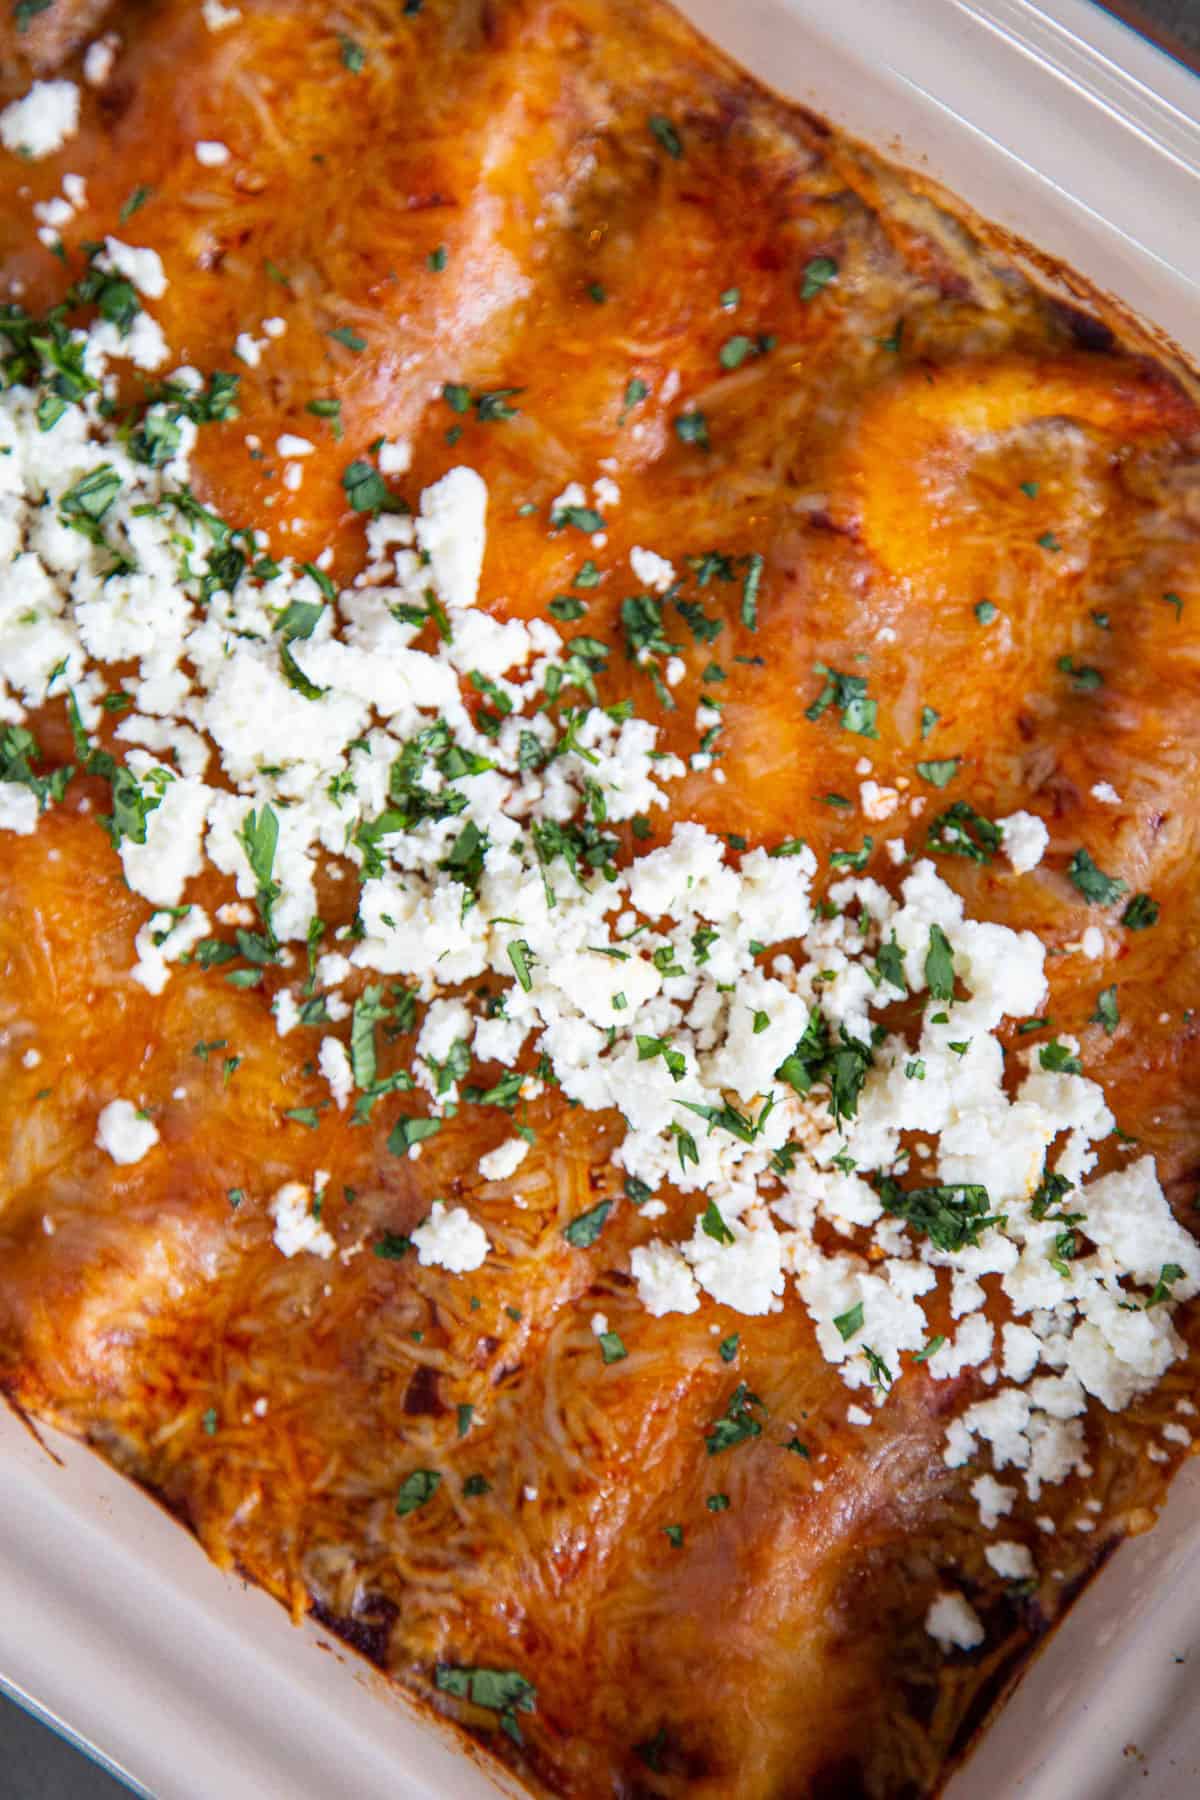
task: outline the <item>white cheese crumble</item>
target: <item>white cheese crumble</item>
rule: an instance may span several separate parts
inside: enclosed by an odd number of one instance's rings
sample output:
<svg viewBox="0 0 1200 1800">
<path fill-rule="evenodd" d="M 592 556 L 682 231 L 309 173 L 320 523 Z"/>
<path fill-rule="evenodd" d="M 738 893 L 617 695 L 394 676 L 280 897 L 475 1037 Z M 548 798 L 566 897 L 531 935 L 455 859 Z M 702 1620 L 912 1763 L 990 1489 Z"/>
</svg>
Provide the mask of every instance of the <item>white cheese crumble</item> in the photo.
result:
<svg viewBox="0 0 1200 1800">
<path fill-rule="evenodd" d="M 962 1595 L 956 1592 L 944 1591 L 938 1595 L 929 1608 L 925 1620 L 925 1631 L 946 1651 L 955 1649 L 972 1650 L 984 1642 L 985 1632 L 979 1617 Z"/>
<path fill-rule="evenodd" d="M 448 1210 L 442 1201 L 434 1201 L 427 1219 L 410 1234 L 421 1266 L 438 1266 L 455 1273 L 469 1272 L 479 1268 L 486 1259 L 491 1247 L 483 1228 L 471 1218 L 465 1208 L 457 1207 Z"/>
<path fill-rule="evenodd" d="M 868 821 L 883 822 L 893 815 L 900 804 L 901 796 L 896 788 L 881 785 L 872 779 L 861 782 L 859 793 L 861 810 Z"/>
<path fill-rule="evenodd" d="M 279 1189 L 269 1202 L 268 1210 L 275 1222 L 273 1240 L 284 1256 L 290 1258 L 302 1252 L 313 1254 L 325 1259 L 332 1257 L 336 1248 L 334 1240 L 313 1210 L 315 1202 L 312 1190 L 303 1183 L 292 1180 Z"/>
<path fill-rule="evenodd" d="M 660 594 L 665 593 L 677 579 L 674 565 L 667 559 L 655 552 L 635 545 L 629 552 L 629 563 L 635 579 L 649 591 Z"/>
<path fill-rule="evenodd" d="M 327 1082 L 336 1105 L 341 1110 L 345 1109 L 354 1091 L 355 1083 L 348 1052 L 341 1039 L 328 1034 L 321 1041 L 318 1054 L 318 1065 L 320 1072 Z"/>
<path fill-rule="evenodd" d="M 98 1115 L 95 1142 L 116 1164 L 131 1165 L 140 1161 L 159 1140 L 160 1135 L 153 1123 L 142 1115 L 132 1102 L 126 1099 L 116 1099 L 107 1104 Z"/>
<path fill-rule="evenodd" d="M 992 1475 L 982 1475 L 972 1483 L 970 1491 L 979 1508 L 981 1523 L 986 1530 L 993 1529 L 1001 1517 L 1010 1514 L 1018 1492 L 1015 1487 L 1000 1483 Z"/>
<path fill-rule="evenodd" d="M 30 835 L 35 831 L 40 814 L 37 798 L 31 789 L 20 784 L 11 782 L 0 782 L 0 830 L 13 832 L 18 835 Z"/>
<path fill-rule="evenodd" d="M 98 265 L 124 276 L 142 293 L 151 299 L 162 298 L 168 285 L 159 253 L 150 248 L 131 246 L 112 236 L 105 238 L 105 250 L 97 259 Z"/>
<path fill-rule="evenodd" d="M 277 1034 L 283 1038 L 300 1023 L 300 1008 L 291 990 L 283 987 L 276 995 L 273 1002 L 273 1009 L 276 1020 Z"/>
<path fill-rule="evenodd" d="M 6 149 L 24 154 L 36 160 L 58 151 L 79 128 L 80 88 L 70 80 L 60 80 L 36 81 L 24 97 L 9 104 L 0 114 L 0 140 Z"/>
<path fill-rule="evenodd" d="M 480 1157 L 478 1165 L 480 1174 L 488 1181 L 502 1181 L 508 1179 L 524 1161 L 531 1147 L 524 1139 L 515 1136 L 507 1139 L 494 1149 Z"/>
<path fill-rule="evenodd" d="M 194 146 L 194 152 L 197 162 L 203 167 L 218 167 L 230 162 L 231 153 L 227 145 L 218 140 L 198 140 Z"/>
<path fill-rule="evenodd" d="M 83 73 L 85 81 L 89 86 L 100 88 L 106 84 L 112 72 L 120 45 L 119 35 L 108 33 L 88 45 L 83 58 Z"/>
<path fill-rule="evenodd" d="M 1040 864 L 1049 842 L 1049 832 L 1043 820 L 1027 811 L 1018 811 L 997 821 L 1003 835 L 1003 850 L 1017 873 L 1029 872 Z"/>
<path fill-rule="evenodd" d="M 1024 1545 L 1012 1540 L 1005 1540 L 986 1547 L 984 1552 L 987 1562 L 997 1575 L 1008 1581 L 1020 1581 L 1032 1578 L 1036 1572 L 1036 1567 L 1032 1554 Z"/>
<path fill-rule="evenodd" d="M 654 1240 L 647 1245 L 634 1248 L 631 1254 L 631 1270 L 636 1280 L 639 1300 L 654 1317 L 672 1312 L 695 1313 L 700 1305 L 698 1286 L 689 1266 L 678 1250 L 660 1240 Z"/>
<path fill-rule="evenodd" d="M 429 559 L 434 585 L 449 605 L 465 609 L 475 606 L 484 554 L 487 488 L 475 470 L 459 465 L 422 493 L 416 528 L 416 542 Z"/>
<path fill-rule="evenodd" d="M 139 958 L 131 971 L 132 978 L 152 994 L 160 994 L 165 988 L 170 976 L 170 965 L 189 953 L 210 931 L 210 920 L 204 909 L 198 906 L 189 906 L 181 919 L 166 911 L 154 913 L 136 935 L 134 944 Z"/>
<path fill-rule="evenodd" d="M 377 457 L 378 466 L 382 475 L 397 476 L 405 474 L 411 466 L 412 458 L 412 445 L 407 441 L 402 440 L 396 441 L 388 440 L 380 445 Z"/>
</svg>

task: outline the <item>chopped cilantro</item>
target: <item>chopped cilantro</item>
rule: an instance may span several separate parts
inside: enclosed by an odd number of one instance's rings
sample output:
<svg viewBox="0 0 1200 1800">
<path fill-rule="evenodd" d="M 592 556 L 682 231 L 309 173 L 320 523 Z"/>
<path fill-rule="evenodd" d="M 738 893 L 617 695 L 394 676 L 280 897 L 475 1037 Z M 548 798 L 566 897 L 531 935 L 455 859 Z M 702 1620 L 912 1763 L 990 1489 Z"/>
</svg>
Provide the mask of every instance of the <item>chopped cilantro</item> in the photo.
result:
<svg viewBox="0 0 1200 1800">
<path fill-rule="evenodd" d="M 152 197 L 153 189 L 145 184 L 138 184 L 131 191 L 121 206 L 119 217 L 120 223 L 125 223 Z"/>
<path fill-rule="evenodd" d="M 809 260 L 803 270 L 800 291 L 800 298 L 806 302 L 812 300 L 835 280 L 839 272 L 838 265 L 833 259 L 827 256 L 818 256 Z"/>
<path fill-rule="evenodd" d="M 1042 1068 L 1050 1072 L 1078 1075 L 1082 1073 L 1082 1063 L 1067 1047 L 1056 1039 L 1039 1046 L 1039 1061 Z"/>
<path fill-rule="evenodd" d="M 979 863 L 989 863 L 1002 844 L 1003 836 L 1001 828 L 964 801 L 959 800 L 932 821 L 927 837 L 927 849 L 944 854 L 955 854 Z"/>
<path fill-rule="evenodd" d="M 814 665 L 816 673 L 824 678 L 822 689 L 816 699 L 806 708 L 805 717 L 815 723 L 831 705 L 840 712 L 842 729 L 869 738 L 878 738 L 876 726 L 878 703 L 868 697 L 867 677 L 846 674 L 819 662 Z"/>
<path fill-rule="evenodd" d="M 660 114 L 649 115 L 647 124 L 655 139 L 671 158 L 678 159 L 683 156 L 683 147 L 680 135 L 670 119 Z"/>
<path fill-rule="evenodd" d="M 861 1300 L 845 1312 L 833 1318 L 833 1323 L 843 1341 L 849 1341 L 864 1325 L 864 1306 Z"/>
<path fill-rule="evenodd" d="M 527 942 L 521 938 L 510 942 L 507 947 L 509 957 L 521 988 L 528 993 L 533 985 L 529 966 L 536 960 Z"/>
<path fill-rule="evenodd" d="M 383 1260 L 401 1260 L 408 1252 L 411 1247 L 411 1240 L 405 1235 L 385 1230 L 373 1245 L 373 1254 Z"/>
<path fill-rule="evenodd" d="M 941 1184 L 905 1190 L 892 1177 L 881 1177 L 878 1184 L 882 1205 L 889 1215 L 902 1218 L 915 1230 L 928 1236 L 939 1249 L 953 1252 L 978 1245 L 980 1231 L 1004 1223 L 1004 1216 L 989 1214 L 989 1196 L 985 1186 L 968 1183 Z"/>
<path fill-rule="evenodd" d="M 954 971 L 951 945 L 941 925 L 934 923 L 930 927 L 929 944 L 924 966 L 924 970 L 931 997 L 936 1000 L 945 1002 L 952 1001 L 954 994 Z"/>
<path fill-rule="evenodd" d="M 823 1014 L 814 1009 L 804 1032 L 795 1049 L 778 1068 L 777 1075 L 803 1097 L 818 1083 L 824 1082 L 830 1089 L 829 1107 L 836 1123 L 856 1116 L 859 1097 L 872 1061 L 870 1046 L 850 1036 L 843 1025 L 839 1026 L 839 1041 L 831 1041 L 828 1023 Z"/>
<path fill-rule="evenodd" d="M 750 1391 L 746 1382 L 740 1382 L 734 1391 L 722 1416 L 711 1424 L 705 1438 L 706 1447 L 709 1457 L 761 1436 L 762 1424 L 753 1414 L 764 1409 L 762 1401 Z"/>
<path fill-rule="evenodd" d="M 407 1476 L 400 1487 L 395 1504 L 395 1513 L 403 1517 L 421 1508 L 433 1497 L 441 1483 L 441 1473 L 427 1469 L 417 1469 Z"/>
<path fill-rule="evenodd" d="M 73 771 L 69 765 L 57 769 L 47 776 L 35 775 L 31 764 L 43 762 L 44 755 L 35 737 L 23 725 L 9 725 L 0 730 L 0 782 L 27 787 L 37 798 L 39 810 L 44 811 L 49 804 L 61 802 Z"/>
<path fill-rule="evenodd" d="M 589 507 L 571 504 L 557 508 L 551 516 L 551 525 L 555 530 L 569 525 L 589 535 L 604 530 L 605 522 L 601 514 L 594 509 Z"/>
<path fill-rule="evenodd" d="M 1068 654 L 1060 656 L 1057 660 L 1057 666 L 1060 671 L 1070 676 L 1073 688 L 1078 692 L 1093 692 L 1104 685 L 1104 678 L 1100 670 L 1090 665 L 1079 664 Z"/>
<path fill-rule="evenodd" d="M 904 956 L 893 931 L 890 941 L 879 946 L 875 966 L 880 976 L 902 992 L 907 992 L 907 983 L 905 973 Z"/>
<path fill-rule="evenodd" d="M 734 334 L 723 343 L 718 353 L 718 359 L 722 368 L 728 370 L 735 370 L 750 356 L 755 353 L 755 340 L 744 334 Z"/>
<path fill-rule="evenodd" d="M 842 847 L 831 852 L 828 859 L 830 868 L 846 868 L 856 871 L 861 871 L 869 860 L 875 842 L 871 835 L 866 835 L 860 848 L 856 852 Z"/>
<path fill-rule="evenodd" d="M 563 1229 L 563 1236 L 572 1247 L 581 1249 L 591 1246 L 599 1238 L 614 1203 L 608 1198 L 571 1220 Z"/>
<path fill-rule="evenodd" d="M 624 393 L 622 409 L 618 419 L 618 426 L 623 426 L 630 411 L 648 396 L 649 389 L 645 381 L 638 377 L 633 377 L 628 380 Z"/>
<path fill-rule="evenodd" d="M 1108 1035 L 1112 1035 L 1116 1030 L 1120 1018 L 1116 984 L 1112 984 L 1100 992 L 1097 999 L 1096 1011 L 1092 1014 L 1089 1022 L 1100 1024 Z"/>
<path fill-rule="evenodd" d="M 376 515 L 382 512 L 407 511 L 406 505 L 387 486 L 379 472 L 369 463 L 361 459 L 350 462 L 342 475 L 342 485 L 351 506 L 355 511 Z"/>
<path fill-rule="evenodd" d="M 743 585 L 741 608 L 741 618 L 743 625 L 752 631 L 757 630 L 758 618 L 758 599 L 764 566 L 763 554 L 755 552 L 749 558 Z"/>
<path fill-rule="evenodd" d="M 340 399 L 332 398 L 316 398 L 306 403 L 306 411 L 316 417 L 330 420 L 335 441 L 340 441 L 343 434 Z"/>
<path fill-rule="evenodd" d="M 25 33 L 34 18 L 50 8 L 55 0 L 16 0 L 13 10 L 13 16 L 19 33 Z"/>
<path fill-rule="evenodd" d="M 711 447 L 706 415 L 697 408 L 693 407 L 675 416 L 673 423 L 676 434 L 680 441 L 687 444 L 694 444 L 706 450 Z"/>
<path fill-rule="evenodd" d="M 1108 905 L 1116 901 L 1127 889 L 1127 884 L 1119 878 L 1108 876 L 1098 868 L 1088 851 L 1081 847 L 1074 853 L 1067 871 L 1070 881 L 1090 904 Z"/>
<path fill-rule="evenodd" d="M 514 1670 L 440 1664 L 435 1668 L 434 1683 L 437 1690 L 468 1701 L 479 1707 L 497 1712 L 501 1726 L 518 1745 L 523 1741 L 516 1715 L 520 1712 L 531 1713 L 535 1710 L 537 1690 L 531 1682 Z"/>
<path fill-rule="evenodd" d="M 672 1047 L 667 1039 L 636 1033 L 636 1041 L 639 1061 L 650 1060 L 658 1056 L 662 1056 L 674 1081 L 682 1080 L 686 1072 L 686 1060 L 683 1053 Z"/>
<path fill-rule="evenodd" d="M 894 1378 L 885 1360 L 870 1346 L 864 1345 L 861 1351 L 867 1363 L 872 1388 L 882 1393 L 892 1386 Z"/>
<path fill-rule="evenodd" d="M 1169 1262 L 1163 1265 L 1158 1279 L 1145 1307 L 1148 1310 L 1171 1299 L 1170 1289 L 1173 1284 L 1184 1278 L 1185 1271 L 1181 1265 Z"/>
<path fill-rule="evenodd" d="M 1146 893 L 1137 893 L 1130 899 L 1121 916 L 1121 923 L 1133 930 L 1140 930 L 1152 927 L 1156 924 L 1160 915 L 1160 905 Z"/>
<path fill-rule="evenodd" d="M 715 1200 L 710 1199 L 702 1216 L 702 1227 L 705 1234 L 720 1244 L 731 1245 L 735 1242 L 734 1235 L 725 1222 Z"/>
<path fill-rule="evenodd" d="M 436 1134 L 441 1128 L 441 1118 L 429 1118 L 402 1116 L 392 1128 L 387 1141 L 388 1150 L 395 1155 L 405 1155 L 411 1147 Z"/>
</svg>

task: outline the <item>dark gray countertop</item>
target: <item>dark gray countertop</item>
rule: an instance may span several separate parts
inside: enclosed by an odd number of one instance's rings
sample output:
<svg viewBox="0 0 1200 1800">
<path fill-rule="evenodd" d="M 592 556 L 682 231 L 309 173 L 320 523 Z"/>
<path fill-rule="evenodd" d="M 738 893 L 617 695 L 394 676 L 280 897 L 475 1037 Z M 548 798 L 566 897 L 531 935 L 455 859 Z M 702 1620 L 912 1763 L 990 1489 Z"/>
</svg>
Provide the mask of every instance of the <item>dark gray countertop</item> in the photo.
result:
<svg viewBox="0 0 1200 1800">
<path fill-rule="evenodd" d="M 1108 8 L 1131 23 L 1143 27 L 1149 35 L 1157 37 L 1167 47 L 1200 56 L 1200 0 L 1113 0 Z"/>
<path fill-rule="evenodd" d="M 0 1695 L 0 1800 L 119 1800 L 128 1790 L 62 1739 Z M 1200 0 L 1114 0 L 1109 9 L 1131 23 L 1143 23 L 1149 34 L 1176 51 L 1190 51 L 1200 58 Z"/>
</svg>

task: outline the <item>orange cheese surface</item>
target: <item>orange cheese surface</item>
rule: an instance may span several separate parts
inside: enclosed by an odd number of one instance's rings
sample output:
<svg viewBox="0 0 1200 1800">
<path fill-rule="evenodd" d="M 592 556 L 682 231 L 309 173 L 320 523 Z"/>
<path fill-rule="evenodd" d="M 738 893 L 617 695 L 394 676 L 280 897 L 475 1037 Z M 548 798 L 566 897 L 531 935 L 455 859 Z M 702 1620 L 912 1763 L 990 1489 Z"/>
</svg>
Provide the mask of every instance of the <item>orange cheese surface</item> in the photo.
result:
<svg viewBox="0 0 1200 1800">
<path fill-rule="evenodd" d="M 342 472 L 380 436 L 412 442 L 409 500 L 459 461 L 480 470 L 490 491 L 481 604 L 500 617 L 540 618 L 590 556 L 602 572 L 579 630 L 613 645 L 601 699 L 629 696 L 687 758 L 706 664 L 725 670 L 718 762 L 675 783 L 648 848 L 684 819 L 759 846 L 802 836 L 820 858 L 872 838 L 869 873 L 896 889 L 887 838 L 921 850 L 930 818 L 961 798 L 992 819 L 1026 808 L 1046 820 L 1051 845 L 1036 870 L 940 859 L 973 916 L 1036 932 L 1050 950 L 1049 1030 L 1074 1034 L 1122 1129 L 1153 1157 L 1177 1218 L 1191 1225 L 1200 1159 L 1199 793 L 1200 419 L 1185 376 L 1040 294 L 1007 259 L 881 163 L 753 85 L 660 5 L 618 0 L 241 1 L 237 24 L 214 33 L 188 0 L 102 6 L 61 0 L 5 41 L 6 100 L 38 74 L 78 77 L 83 46 L 110 29 L 122 42 L 107 84 L 85 89 L 79 134 L 44 161 L 0 158 L 0 281 L 32 311 L 53 303 L 70 277 L 35 237 L 30 207 L 82 173 L 89 204 L 62 232 L 70 259 L 107 232 L 160 252 L 170 285 L 153 307 L 177 363 L 231 370 L 235 337 L 287 321 L 240 377 L 239 417 L 201 429 L 192 480 L 203 503 L 303 560 L 332 547 L 336 580 L 362 565 L 363 521 L 348 507 Z M 519 1112 L 537 1141 L 511 1180 L 485 1182 L 477 1164 L 513 1131 L 503 1109 L 466 1105 L 411 1159 L 386 1148 L 408 1095 L 383 1098 L 364 1127 L 333 1107 L 315 1061 L 325 1026 L 278 1034 L 268 1003 L 284 972 L 238 991 L 215 969 L 179 965 L 158 997 L 129 978 L 148 912 L 97 822 L 105 785 L 79 776 L 31 836 L 0 836 L 0 1381 L 20 1408 L 70 1428 L 167 1502 L 216 1560 L 329 1622 L 403 1683 L 481 1735 L 541 1795 L 895 1800 L 932 1793 L 1013 1673 L 1117 1537 L 1150 1524 L 1174 1463 L 1145 1453 L 1194 1376 L 1187 1358 L 1127 1413 L 1088 1412 L 1091 1475 L 1017 1503 L 1009 1533 L 1037 1546 L 1038 1580 L 1006 1584 L 984 1563 L 969 1469 L 942 1463 L 947 1415 L 988 1391 L 977 1367 L 941 1383 L 916 1368 L 863 1429 L 797 1295 L 767 1317 L 743 1318 L 707 1298 L 694 1315 L 649 1316 L 627 1273 L 634 1245 L 689 1231 L 698 1201 L 664 1188 L 668 1217 L 651 1224 L 622 1195 L 619 1116 L 569 1107 L 550 1085 Z M 634 545 L 677 565 L 717 549 L 740 573 L 688 593 L 722 629 L 706 644 L 671 619 L 685 669 L 668 712 L 619 645 Z M 484 1266 L 462 1276 L 377 1250 L 424 1219 L 435 1197 L 468 1207 L 494 1246 Z M 438 1664 L 518 1669 L 538 1690 L 515 1745 L 490 1711 L 434 1689 Z M 320 1168 L 336 1258 L 280 1255 L 267 1201 Z M 1079 847 L 1161 911 L 1155 928 L 1134 932 L 1085 900 L 1066 874 Z M 984 1651 L 946 1659 L 922 1623 L 948 1570 L 988 1627 Z M 823 683 L 815 664 L 868 675 L 878 737 L 805 716 Z M 121 1095 L 148 1111 L 161 1139 L 138 1164 L 118 1165 L 94 1143 L 99 1108 Z M 546 524 L 554 497 L 605 472 L 620 486 L 600 545 Z M 704 1438 L 743 1378 L 765 1406 L 763 1435 L 713 1457 Z M 327 867 L 317 889 L 328 934 L 355 918 L 355 872 Z M 516 392 L 509 419 L 447 405 L 444 384 Z M 53 761 L 72 756 L 66 711 L 55 699 L 28 721 Z M 284 432 L 313 439 L 301 487 L 286 490 L 273 446 Z M 899 805 L 876 823 L 859 811 L 862 756 Z M 562 1228 L 605 1197 L 614 1208 L 597 1242 L 574 1249 Z M 397 1489 L 418 1468 L 442 1477 L 429 1503 L 398 1514 Z M 762 556 L 755 630 L 743 620 L 740 558 Z M 213 914 L 234 888 L 209 870 L 186 891 Z M 409 1066 L 414 1036 L 379 1039 L 382 1073 Z M 590 1321 L 600 1311 L 629 1354 L 604 1363 Z M 925 757 L 958 759 L 944 792 L 917 777 Z M 1118 1028 L 1093 1021 L 1100 990 L 1119 990 Z M 1099 959 L 1074 949 L 1089 924 L 1104 930 Z M 227 144 L 226 164 L 197 162 L 199 140 Z M 647 847 L 618 825 L 621 861 Z M 699 411 L 708 445 L 676 428 Z"/>
</svg>

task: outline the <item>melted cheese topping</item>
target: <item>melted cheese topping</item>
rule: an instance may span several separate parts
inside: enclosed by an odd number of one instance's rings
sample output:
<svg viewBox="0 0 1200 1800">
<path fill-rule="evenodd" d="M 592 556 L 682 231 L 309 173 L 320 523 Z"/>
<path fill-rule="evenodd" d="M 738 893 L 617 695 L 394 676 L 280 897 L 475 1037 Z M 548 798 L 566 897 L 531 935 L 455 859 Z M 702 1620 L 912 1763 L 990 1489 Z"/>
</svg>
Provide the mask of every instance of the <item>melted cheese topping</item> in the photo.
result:
<svg viewBox="0 0 1200 1800">
<path fill-rule="evenodd" d="M 1187 1207 L 1192 886 L 1187 789 L 1197 720 L 1187 649 L 1196 581 L 1194 407 L 1171 374 L 1076 324 L 888 171 L 755 90 L 663 13 L 594 3 L 438 8 L 333 32 L 305 7 L 186 8 L 165 2 L 141 29 L 74 44 L 68 7 L 27 32 L 39 68 L 122 89 L 120 115 L 66 77 L 38 83 L 0 115 L 0 140 L 46 161 L 0 172 L 19 248 L 9 255 L 8 389 L 0 399 L 0 822 L 6 1079 L 0 1359 L 19 1403 L 85 1433 L 189 1518 L 212 1553 L 322 1616 L 489 1741 L 545 1792 L 778 1793 L 781 1783 L 931 1790 L 988 1683 L 1032 1642 L 1110 1535 L 1144 1524 L 1189 1433 L 1187 1301 L 1200 1287 Z M 166 68 L 184 105 L 165 134 L 157 94 Z"/>
</svg>

